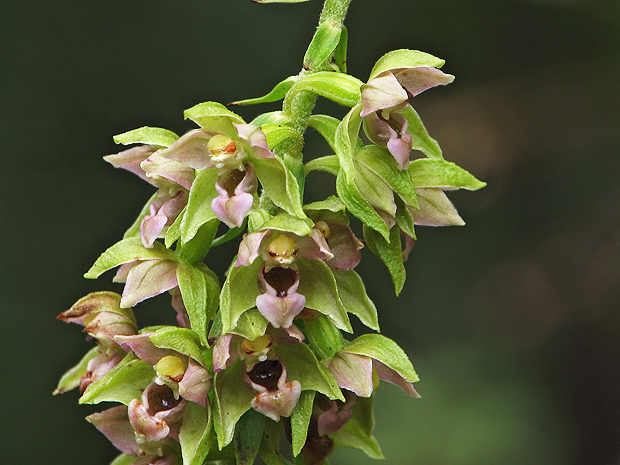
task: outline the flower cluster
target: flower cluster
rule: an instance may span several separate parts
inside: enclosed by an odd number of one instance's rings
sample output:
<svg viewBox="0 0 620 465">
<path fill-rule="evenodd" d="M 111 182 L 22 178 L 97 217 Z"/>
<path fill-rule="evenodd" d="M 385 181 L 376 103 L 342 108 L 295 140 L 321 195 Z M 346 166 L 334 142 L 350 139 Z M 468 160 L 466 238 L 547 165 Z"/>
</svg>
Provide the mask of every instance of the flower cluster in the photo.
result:
<svg viewBox="0 0 620 465">
<path fill-rule="evenodd" d="M 82 403 L 114 402 L 118 404 L 86 418 L 122 452 L 114 465 L 196 465 L 221 460 L 250 465 L 258 455 L 267 465 L 289 463 L 279 452 L 281 435 L 286 437 L 300 463 L 321 465 L 336 446 L 357 447 L 375 459 L 383 456 L 373 433 L 373 397 L 382 380 L 395 384 L 410 396 L 420 397 L 412 384 L 419 379 L 407 355 L 395 342 L 379 333 L 377 310 L 356 270 L 365 245 L 386 264 L 399 294 L 405 279 L 404 263 L 415 241 L 415 226 L 463 225 L 463 221 L 443 191 L 461 188 L 475 190 L 484 185 L 465 170 L 445 160 L 436 142 L 428 135 L 410 101 L 425 90 L 452 82 L 453 77 L 440 71 L 443 61 L 422 52 L 403 50 L 388 53 L 377 62 L 366 84 L 345 73 L 340 33 L 330 25 L 308 51 L 308 71 L 281 82 L 268 96 L 236 103 L 245 104 L 273 101 L 286 96 L 283 111 L 263 114 L 249 123 L 223 105 L 207 101 L 184 112 L 198 127 L 180 136 L 164 129 L 145 127 L 116 136 L 116 142 L 134 147 L 103 158 L 115 167 L 131 171 L 157 189 L 123 239 L 104 252 L 85 275 L 91 279 L 117 267 L 113 281 L 124 284 L 122 295 L 107 291 L 88 294 L 57 318 L 81 325 L 97 345 L 60 380 L 56 394 L 79 388 Z M 304 142 L 287 103 L 310 92 L 351 107 L 342 121 L 327 115 L 310 115 L 307 121 L 327 140 L 335 154 L 304 162 L 298 145 Z M 138 328 L 132 308 L 167 291 L 179 325 Z M 304 176 L 314 169 L 335 174 L 336 195 L 309 204 L 303 201 Z M 237 254 L 222 282 L 203 262 L 209 251 L 241 235 Z M 373 332 L 354 337 L 350 315 L 354 315 Z M 350 227 L 350 215 L 363 223 L 363 242 Z M 364 131 L 371 144 L 363 144 L 359 131 Z"/>
</svg>

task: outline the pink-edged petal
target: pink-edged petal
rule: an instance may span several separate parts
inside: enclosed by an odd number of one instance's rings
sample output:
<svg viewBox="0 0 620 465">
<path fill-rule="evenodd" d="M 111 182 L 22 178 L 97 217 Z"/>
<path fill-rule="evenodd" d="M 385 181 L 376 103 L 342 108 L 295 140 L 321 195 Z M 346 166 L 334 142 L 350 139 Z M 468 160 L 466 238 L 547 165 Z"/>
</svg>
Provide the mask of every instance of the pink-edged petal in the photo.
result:
<svg viewBox="0 0 620 465">
<path fill-rule="evenodd" d="M 350 270 L 356 267 L 361 260 L 361 250 L 364 245 L 355 235 L 351 228 L 345 222 L 326 220 L 329 228 L 330 234 L 327 240 L 330 249 L 333 254 L 333 258 L 326 261 L 326 264 L 331 268 L 339 270 Z"/>
<path fill-rule="evenodd" d="M 370 397 L 373 391 L 373 381 L 372 377 L 373 369 L 373 361 L 370 357 L 344 352 L 339 352 L 329 363 L 328 368 L 338 383 L 339 387 L 353 392 L 360 397 Z"/>
<path fill-rule="evenodd" d="M 126 284 L 122 294 L 121 305 L 122 308 L 133 307 L 138 303 L 148 298 L 158 295 L 175 287 L 179 284 L 176 275 L 177 263 L 170 260 L 146 260 L 138 263 L 131 268 L 127 275 Z"/>
<path fill-rule="evenodd" d="M 270 237 L 273 235 L 273 231 L 268 230 L 264 230 L 245 235 L 239 246 L 238 256 L 236 261 L 235 266 L 247 266 L 253 263 L 256 258 L 260 255 L 262 242 L 266 236 Z"/>
<path fill-rule="evenodd" d="M 295 241 L 299 248 L 300 255 L 307 258 L 325 260 L 333 259 L 333 254 L 321 231 L 315 228 L 313 228 L 310 236 L 296 236 Z"/>
<path fill-rule="evenodd" d="M 124 283 L 127 281 L 127 277 L 132 267 L 139 263 L 139 261 L 133 261 L 131 262 L 125 263 L 119 266 L 115 275 L 112 280 L 113 282 L 120 283 Z"/>
<path fill-rule="evenodd" d="M 441 189 L 437 188 L 420 188 L 415 190 L 418 195 L 419 209 L 409 208 L 413 215 L 415 224 L 423 226 L 461 226 L 465 224 L 464 220 L 460 216 L 454 206 Z"/>
<path fill-rule="evenodd" d="M 179 287 L 177 286 L 169 291 L 171 295 L 171 303 L 172 307 L 176 310 L 177 314 L 176 319 L 179 326 L 185 328 L 189 328 L 190 326 L 189 316 L 188 315 L 182 297 Z"/>
<path fill-rule="evenodd" d="M 141 168 L 145 171 L 147 176 L 152 180 L 152 183 L 160 187 L 169 188 L 169 182 L 173 182 L 183 187 L 188 190 L 190 190 L 195 177 L 195 173 L 194 169 L 174 160 L 171 160 L 160 155 L 161 151 L 152 155 L 141 163 Z M 162 181 L 162 178 L 168 181 L 166 182 Z"/>
<path fill-rule="evenodd" d="M 413 384 L 407 381 L 400 375 L 394 370 L 382 363 L 377 360 L 373 360 L 373 367 L 377 372 L 380 379 L 387 381 L 401 388 L 405 393 L 409 395 L 417 398 L 421 397 L 419 393 L 414 389 Z"/>
<path fill-rule="evenodd" d="M 169 148 L 165 149 L 160 152 L 161 156 L 178 162 L 191 168 L 198 169 L 212 168 L 214 165 L 211 160 L 207 145 L 210 139 L 214 134 L 201 129 L 197 129 L 189 132 L 184 135 L 172 144 Z"/>
<path fill-rule="evenodd" d="M 398 164 L 401 170 L 407 169 L 409 165 L 409 159 L 412 148 L 412 138 L 409 134 L 405 134 L 401 137 L 390 138 L 387 144 L 387 148 L 394 157 Z"/>
<path fill-rule="evenodd" d="M 129 420 L 135 432 L 137 438 L 142 441 L 158 441 L 168 436 L 170 429 L 168 425 L 164 419 L 150 415 L 146 406 L 142 404 L 139 400 L 133 399 L 130 403 L 128 409 Z"/>
<path fill-rule="evenodd" d="M 216 217 L 227 225 L 229 228 L 240 227 L 243 223 L 245 217 L 252 208 L 254 201 L 253 195 L 246 193 L 242 193 L 229 198 L 223 196 L 219 196 L 214 199 L 211 204 L 211 208 Z"/>
<path fill-rule="evenodd" d="M 82 394 L 90 384 L 98 381 L 111 370 L 123 359 L 126 354 L 124 350 L 117 346 L 117 350 L 107 349 L 109 350 L 100 350 L 99 354 L 89 361 L 86 374 L 80 380 L 79 389 Z"/>
<path fill-rule="evenodd" d="M 168 218 L 163 214 L 158 214 L 154 215 L 148 215 L 144 217 L 141 223 L 140 228 L 142 244 L 146 248 L 152 248 L 155 241 L 156 240 L 168 221 Z"/>
<path fill-rule="evenodd" d="M 248 124 L 240 124 L 234 123 L 234 125 L 240 138 L 248 144 L 251 150 L 251 155 L 255 158 L 273 158 L 274 154 L 269 150 L 265 134 L 262 131 L 259 126 Z"/>
<path fill-rule="evenodd" d="M 164 349 L 156 347 L 148 338 L 154 334 L 153 332 L 147 332 L 138 335 L 128 336 L 118 336 L 114 339 L 127 351 L 132 351 L 142 360 L 153 366 L 155 366 L 160 359 L 168 355 L 176 355 L 176 352 L 170 349 Z"/>
<path fill-rule="evenodd" d="M 291 381 L 285 383 L 282 387 L 275 391 L 270 391 L 259 393 L 252 399 L 251 404 L 252 408 L 257 411 L 268 417 L 276 422 L 280 420 L 280 416 L 289 417 L 292 413 L 296 405 L 301 393 L 301 384 L 297 381 Z"/>
<path fill-rule="evenodd" d="M 213 349 L 213 359 L 214 371 L 218 372 L 225 369 L 229 365 L 238 358 L 236 351 L 231 351 L 231 341 L 236 336 L 230 333 L 217 338 L 218 339 Z"/>
<path fill-rule="evenodd" d="M 206 403 L 207 395 L 211 386 L 210 377 L 208 370 L 190 358 L 187 370 L 184 374 L 182 379 L 179 383 L 179 395 L 185 399 L 199 404 L 204 407 L 206 407 Z"/>
<path fill-rule="evenodd" d="M 322 436 L 326 434 L 332 434 L 340 430 L 348 421 L 352 416 L 352 408 L 356 401 L 356 396 L 352 393 L 346 390 L 342 393 L 345 395 L 346 401 L 344 404 L 338 401 L 326 399 L 320 399 L 317 405 L 320 409 L 323 403 L 327 400 L 330 406 L 327 410 L 322 409 L 323 413 L 317 418 L 318 436 Z"/>
<path fill-rule="evenodd" d="M 407 261 L 409 256 L 415 245 L 416 241 L 415 239 L 405 234 L 404 236 L 405 244 L 402 252 L 402 256 L 403 262 Z"/>
<path fill-rule="evenodd" d="M 361 97 L 363 108 L 361 115 L 363 117 L 376 111 L 393 107 L 409 100 L 409 96 L 401 84 L 391 72 L 381 74 L 377 77 L 370 80 L 368 83 L 361 86 Z"/>
<path fill-rule="evenodd" d="M 100 432 L 104 434 L 117 449 L 124 453 L 132 455 L 137 455 L 140 451 L 140 446 L 136 443 L 133 429 L 129 421 L 128 414 L 128 408 L 122 404 L 121 406 L 113 407 L 102 412 L 92 414 L 86 417 L 86 420 L 93 424 Z"/>
<path fill-rule="evenodd" d="M 295 317 L 303 310 L 306 300 L 305 296 L 297 293 L 283 297 L 277 297 L 266 293 L 256 297 L 256 305 L 261 314 L 276 328 L 282 327 L 287 328 L 291 326 Z"/>
<path fill-rule="evenodd" d="M 152 154 L 157 151 L 157 148 L 147 145 L 141 145 L 143 146 L 134 147 L 116 154 L 104 156 L 104 160 L 110 163 L 116 168 L 120 168 L 125 169 L 137 175 L 144 180 L 152 184 L 152 181 L 147 176 L 145 172 L 141 167 L 140 164 Z"/>
<path fill-rule="evenodd" d="M 436 68 L 428 67 L 417 67 L 413 68 L 405 68 L 392 71 L 398 81 L 406 90 L 410 94 L 409 98 L 414 97 L 426 90 L 439 85 L 446 85 L 454 81 L 454 76 L 447 74 Z"/>
</svg>

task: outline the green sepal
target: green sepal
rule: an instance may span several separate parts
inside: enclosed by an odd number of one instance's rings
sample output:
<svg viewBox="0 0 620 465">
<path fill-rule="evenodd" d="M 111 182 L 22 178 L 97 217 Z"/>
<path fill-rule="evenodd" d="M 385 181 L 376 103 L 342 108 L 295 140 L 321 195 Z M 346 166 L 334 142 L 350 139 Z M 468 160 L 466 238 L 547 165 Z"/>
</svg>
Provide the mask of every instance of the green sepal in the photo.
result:
<svg viewBox="0 0 620 465">
<path fill-rule="evenodd" d="M 150 145 L 160 147 L 168 147 L 174 143 L 179 137 L 178 135 L 171 131 L 165 129 L 146 126 L 113 136 L 114 143 L 128 145 L 137 143 Z"/>
<path fill-rule="evenodd" d="M 411 68 L 424 66 L 428 67 L 439 68 L 445 64 L 445 61 L 424 52 L 406 49 L 399 49 L 387 53 L 380 58 L 375 64 L 371 71 L 369 79 L 373 78 L 385 71 L 403 68 Z"/>
<path fill-rule="evenodd" d="M 359 146 L 359 132 L 362 121 L 361 115 L 362 106 L 360 102 L 350 110 L 338 126 L 334 135 L 334 150 L 338 156 L 340 165 L 346 176 L 348 181 L 352 182 L 355 176 L 354 155 Z"/>
<path fill-rule="evenodd" d="M 136 237 L 123 239 L 106 250 L 95 262 L 84 277 L 88 279 L 95 279 L 105 272 L 117 266 L 137 260 L 153 260 L 158 259 L 162 260 L 166 259 L 176 261 L 177 256 L 174 252 L 168 249 L 160 242 L 155 242 L 152 248 L 146 248 L 142 245 L 141 238 Z"/>
<path fill-rule="evenodd" d="M 284 232 L 289 232 L 301 236 L 311 235 L 313 224 L 311 220 L 304 215 L 304 219 L 292 216 L 284 212 L 280 212 L 275 216 L 266 221 L 261 227 L 261 229 L 271 229 Z"/>
<path fill-rule="evenodd" d="M 275 422 L 266 417 L 264 426 L 263 435 L 258 453 L 262 461 L 267 465 L 292 465 L 289 461 L 282 456 L 279 451 L 280 440 L 282 435 L 282 422 Z"/>
<path fill-rule="evenodd" d="M 154 332 L 154 334 L 150 335 L 149 339 L 156 347 L 160 348 L 173 350 L 190 357 L 203 366 L 205 365 L 200 348 L 200 340 L 197 334 L 193 330 L 186 328 L 182 328 L 174 326 L 166 326 Z"/>
<path fill-rule="evenodd" d="M 200 226 L 198 230 L 189 241 L 185 242 L 181 241 L 177 246 L 176 251 L 181 260 L 191 264 L 199 263 L 202 262 L 213 244 L 220 223 L 218 218 L 213 218 Z"/>
<path fill-rule="evenodd" d="M 443 159 L 442 151 L 436 140 L 429 135 L 420 117 L 413 107 L 409 106 L 402 111 L 403 116 L 408 120 L 409 124 L 407 132 L 412 138 L 412 150 L 418 150 L 428 157 L 434 159 Z"/>
<path fill-rule="evenodd" d="M 370 145 L 365 147 L 357 152 L 355 156 L 358 166 L 362 164 L 381 178 L 390 186 L 393 191 L 397 192 L 406 203 L 416 208 L 419 208 L 415 190 L 415 186 L 412 181 L 409 171 L 399 169 L 397 162 L 386 147 Z"/>
<path fill-rule="evenodd" d="M 403 262 L 401 241 L 400 234 L 400 229 L 394 226 L 390 231 L 389 242 L 370 228 L 364 227 L 364 238 L 370 250 L 381 259 L 388 269 L 395 287 L 395 294 L 399 295 L 404 285 L 406 277 L 406 272 Z"/>
<path fill-rule="evenodd" d="M 214 389 L 213 404 L 213 410 L 214 428 L 217 436 L 218 446 L 220 450 L 230 443 L 233 439 L 235 426 L 237 422 L 245 412 L 251 408 L 251 401 L 254 397 L 254 395 L 245 383 L 243 375 L 244 366 L 241 360 L 237 360 L 224 370 L 215 374 L 213 385 Z"/>
<path fill-rule="evenodd" d="M 374 412 L 373 408 L 374 398 L 374 394 L 368 398 L 358 397 L 354 406 L 352 417 L 342 429 L 331 435 L 337 447 L 350 447 L 360 449 L 370 457 L 376 459 L 385 459 L 379 445 L 372 433 L 374 426 Z"/>
<path fill-rule="evenodd" d="M 210 320 L 214 318 L 219 298 L 219 284 L 215 275 L 209 270 L 203 270 L 204 265 L 199 268 L 184 264 L 180 262 L 177 271 L 177 279 L 179 283 L 179 288 L 189 318 L 191 330 L 194 330 L 203 346 L 208 346 L 207 337 L 207 326 Z"/>
<path fill-rule="evenodd" d="M 486 183 L 480 181 L 468 172 L 454 163 L 443 160 L 429 159 L 417 159 L 410 162 L 409 170 L 414 185 L 419 188 L 433 187 L 448 190 L 464 189 L 469 190 L 477 190 L 486 186 Z"/>
<path fill-rule="evenodd" d="M 256 232 L 261 229 L 264 223 L 272 217 L 270 213 L 264 209 L 259 209 L 251 211 L 248 215 L 248 233 Z"/>
<path fill-rule="evenodd" d="M 234 105 L 248 105 L 274 102 L 283 99 L 293 84 L 297 79 L 297 76 L 289 76 L 284 80 L 279 83 L 267 94 L 261 97 L 256 98 L 252 98 L 235 101 L 230 104 Z M 254 122 L 251 124 L 259 124 Z"/>
<path fill-rule="evenodd" d="M 190 191 L 187 206 L 185 207 L 180 229 L 181 234 L 180 238 L 183 245 L 194 237 L 202 225 L 217 218 L 211 209 L 211 203 L 214 198 L 218 196 L 215 186 L 218 177 L 216 169 L 205 169 L 203 170 L 198 170 Z"/>
<path fill-rule="evenodd" d="M 348 224 L 348 217 L 346 214 L 346 207 L 338 197 L 334 196 L 331 196 L 324 200 L 311 203 L 304 206 L 304 209 L 310 218 L 314 221 L 319 221 L 313 218 L 318 214 L 323 214 L 327 212 L 335 213 L 337 214 L 336 218 Z"/>
<path fill-rule="evenodd" d="M 332 271 L 322 260 L 309 259 L 301 257 L 297 261 L 300 277 L 300 283 L 298 289 L 298 293 L 306 297 L 306 301 L 305 306 L 315 310 L 327 316 L 338 328 L 353 334 L 353 331 L 346 310 L 338 294 L 337 284 Z"/>
<path fill-rule="evenodd" d="M 150 210 L 150 206 L 152 202 L 156 200 L 158 196 L 158 192 L 155 192 L 148 200 L 140 212 L 138 216 L 129 228 L 124 232 L 123 239 L 131 237 L 140 237 L 141 235 L 140 227 L 143 220 L 145 216 L 149 214 Z"/>
<path fill-rule="evenodd" d="M 180 213 L 172 224 L 168 228 L 165 234 L 164 239 L 164 243 L 167 248 L 171 248 L 174 243 L 181 238 L 181 227 L 187 206 L 187 204 Z"/>
<path fill-rule="evenodd" d="M 235 139 L 238 137 L 236 130 L 232 123 L 242 124 L 246 123 L 239 115 L 229 110 L 223 105 L 217 102 L 205 102 L 194 106 L 184 111 L 184 117 L 193 121 L 210 132 L 222 134 Z"/>
<path fill-rule="evenodd" d="M 329 59 L 330 59 L 339 43 L 342 31 L 342 27 L 340 23 L 336 21 L 331 21 L 327 20 L 320 23 L 306 52 L 303 61 L 303 65 L 306 70 L 317 70 Z"/>
<path fill-rule="evenodd" d="M 278 156 L 273 158 L 259 159 L 253 159 L 253 163 L 258 177 L 264 190 L 273 202 L 273 203 L 293 216 L 297 216 L 301 218 L 305 217 L 303 211 L 299 185 L 295 177 Z"/>
<path fill-rule="evenodd" d="M 242 313 L 237 322 L 237 324 L 234 329 L 230 330 L 230 332 L 249 340 L 253 340 L 265 334 L 268 325 L 268 321 L 264 317 L 257 309 L 251 309 Z"/>
<path fill-rule="evenodd" d="M 380 334 L 365 334 L 346 344 L 344 351 L 354 354 L 367 356 L 377 360 L 395 371 L 407 381 L 411 383 L 419 381 L 419 378 L 411 362 L 406 354 L 400 346 L 392 340 Z"/>
<path fill-rule="evenodd" d="M 290 122 L 290 119 L 283 111 L 279 110 L 261 114 L 252 120 L 250 124 L 261 126 L 267 124 L 286 124 Z"/>
<path fill-rule="evenodd" d="M 220 294 L 220 311 L 222 323 L 222 335 L 230 332 L 236 325 L 242 313 L 256 306 L 256 297 L 262 293 L 258 285 L 258 274 L 263 261 L 256 259 L 253 263 L 247 266 L 240 266 L 236 267 L 233 262 L 228 272 L 227 277 Z"/>
<path fill-rule="evenodd" d="M 399 195 L 395 195 L 394 198 L 397 208 L 395 218 L 397 226 L 406 234 L 412 238 L 416 240 L 415 227 L 415 220 L 413 215 L 408 207 Z"/>
<path fill-rule="evenodd" d="M 245 412 L 236 424 L 234 436 L 234 445 L 237 465 L 253 465 L 263 436 L 263 429 L 266 417 L 255 410 L 251 409 Z"/>
<path fill-rule="evenodd" d="M 302 391 L 299 399 L 290 417 L 293 454 L 296 458 L 305 444 L 309 425 L 313 409 L 314 400 L 316 392 L 314 391 L 308 390 L 306 391 Z"/>
<path fill-rule="evenodd" d="M 123 453 L 117 457 L 112 461 L 110 465 L 131 465 L 135 462 L 137 457 L 133 455 Z"/>
<path fill-rule="evenodd" d="M 303 343 L 298 343 L 294 344 L 282 344 L 275 346 L 275 352 L 283 361 L 286 367 L 288 380 L 297 380 L 301 385 L 302 391 L 310 390 L 320 392 L 332 399 L 338 399 L 344 402 L 346 401 L 334 377 L 324 365 L 318 360 L 316 356 L 307 344 Z"/>
<path fill-rule="evenodd" d="M 308 343 L 320 360 L 332 359 L 335 354 L 343 349 L 344 345 L 344 339 L 341 333 L 329 319 L 324 314 L 315 319 L 304 322 L 305 333 L 308 339 Z"/>
<path fill-rule="evenodd" d="M 361 100 L 361 87 L 363 84 L 360 80 L 352 76 L 346 74 L 324 71 L 304 75 L 296 81 L 288 92 L 287 99 L 300 92 L 305 91 L 313 92 L 320 96 L 327 98 L 339 104 L 350 107 L 354 106 Z M 284 111 L 288 113 L 287 102 L 285 99 L 284 106 Z"/>
<path fill-rule="evenodd" d="M 335 143 L 336 131 L 341 121 L 334 117 L 328 115 L 318 114 L 314 114 L 309 117 L 308 126 L 318 131 L 334 151 L 336 151 Z"/>
<path fill-rule="evenodd" d="M 296 131 L 289 126 L 282 124 L 272 124 L 268 123 L 261 126 L 261 129 L 265 135 L 269 149 L 272 150 L 282 142 L 288 139 L 295 139 L 298 145 L 303 146 L 303 137 Z"/>
<path fill-rule="evenodd" d="M 336 186 L 337 192 L 339 197 L 346 206 L 348 211 L 370 228 L 376 231 L 380 234 L 387 240 L 390 234 L 389 229 L 384 221 L 374 208 L 362 195 L 353 181 L 348 181 L 343 171 L 337 175 Z"/>
<path fill-rule="evenodd" d="M 206 408 L 194 402 L 187 402 L 183 415 L 183 422 L 180 429 L 179 438 L 184 465 L 203 465 L 212 445 L 214 444 L 214 434 L 210 403 L 208 403 Z"/>
<path fill-rule="evenodd" d="M 340 38 L 333 55 L 333 61 L 336 66 L 340 72 L 345 73 L 347 72 L 347 59 L 348 37 L 348 31 L 346 26 L 342 25 L 341 33 Z"/>
<path fill-rule="evenodd" d="M 79 386 L 82 377 L 86 375 L 88 370 L 88 363 L 99 354 L 99 347 L 95 346 L 89 350 L 75 366 L 62 375 L 55 390 L 54 389 L 53 395 L 61 394 L 69 391 Z"/>
<path fill-rule="evenodd" d="M 353 270 L 332 270 L 337 283 L 339 296 L 348 312 L 357 316 L 364 325 L 373 330 L 380 331 L 377 310 L 374 304 L 367 294 L 362 278 Z"/>
<path fill-rule="evenodd" d="M 308 162 L 304 165 L 304 171 L 306 175 L 312 171 L 322 171 L 327 172 L 335 176 L 337 176 L 340 170 L 340 166 L 338 158 L 336 155 L 331 155 L 312 160 Z"/>
<path fill-rule="evenodd" d="M 102 402 L 119 402 L 127 406 L 133 399 L 141 397 L 142 392 L 153 379 L 155 375 L 153 367 L 146 362 L 137 358 L 132 352 L 126 356 L 111 370 L 107 373 L 99 380 L 93 383 L 88 386 L 79 400 L 79 404 L 96 404 Z"/>
</svg>

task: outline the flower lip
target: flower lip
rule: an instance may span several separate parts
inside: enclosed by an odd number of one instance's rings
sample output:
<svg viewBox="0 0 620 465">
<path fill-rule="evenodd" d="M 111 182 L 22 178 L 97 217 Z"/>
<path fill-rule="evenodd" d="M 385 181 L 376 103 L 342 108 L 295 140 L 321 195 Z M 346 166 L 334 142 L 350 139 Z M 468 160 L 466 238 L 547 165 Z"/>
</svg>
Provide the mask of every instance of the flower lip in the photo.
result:
<svg viewBox="0 0 620 465">
<path fill-rule="evenodd" d="M 276 297 L 286 297 L 289 293 L 293 285 L 297 282 L 299 273 L 293 269 L 281 267 L 275 267 L 263 273 L 265 282 L 275 290 Z"/>
<path fill-rule="evenodd" d="M 170 410 L 176 407 L 182 401 L 182 397 L 175 398 L 175 394 L 169 387 L 165 385 L 153 384 L 147 393 L 148 405 L 148 412 L 150 415 L 154 415 L 159 412 Z"/>
<path fill-rule="evenodd" d="M 268 392 L 273 392 L 279 389 L 280 379 L 283 373 L 283 368 L 282 363 L 278 360 L 267 360 L 262 362 L 257 363 L 250 372 L 247 373 L 249 378 L 252 382 L 265 388 Z"/>
</svg>

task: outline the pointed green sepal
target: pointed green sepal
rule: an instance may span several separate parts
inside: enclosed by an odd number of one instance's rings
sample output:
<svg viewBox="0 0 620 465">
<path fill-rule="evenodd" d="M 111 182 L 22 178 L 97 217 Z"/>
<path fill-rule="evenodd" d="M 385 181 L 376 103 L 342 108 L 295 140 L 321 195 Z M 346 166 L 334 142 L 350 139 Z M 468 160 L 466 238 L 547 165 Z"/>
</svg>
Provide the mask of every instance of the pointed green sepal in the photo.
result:
<svg viewBox="0 0 620 465">
<path fill-rule="evenodd" d="M 424 66 L 428 67 L 439 68 L 445 64 L 445 61 L 424 52 L 406 49 L 399 49 L 387 53 L 380 58 L 375 64 L 370 74 L 370 80 L 381 73 L 388 70 L 403 68 L 411 68 Z"/>
<path fill-rule="evenodd" d="M 218 196 L 215 186 L 218 177 L 216 169 L 205 169 L 203 170 L 198 170 L 190 191 L 187 205 L 185 208 L 180 228 L 181 236 L 181 242 L 185 243 L 191 240 L 205 223 L 217 219 L 211 208 L 211 204 L 214 198 Z"/>
<path fill-rule="evenodd" d="M 388 269 L 395 287 L 395 294 L 399 295 L 405 282 L 406 276 L 405 268 L 403 262 L 400 232 L 399 227 L 393 227 L 390 231 L 389 242 L 375 231 L 364 226 L 364 238 L 370 250 L 381 259 Z"/>
<path fill-rule="evenodd" d="M 367 294 L 362 278 L 353 270 L 332 270 L 337 283 L 339 296 L 348 312 L 357 316 L 364 325 L 376 331 L 380 331 L 377 310 L 374 304 Z"/>
<path fill-rule="evenodd" d="M 289 91 L 287 98 L 303 91 L 308 91 L 329 99 L 341 105 L 351 107 L 355 106 L 361 100 L 361 87 L 363 84 L 360 80 L 352 76 L 346 74 L 324 71 L 314 73 L 305 75 L 299 79 L 294 84 Z M 284 111 L 288 113 L 287 102 L 285 99 Z"/>
<path fill-rule="evenodd" d="M 314 351 L 320 360 L 332 359 L 335 354 L 343 349 L 344 345 L 344 339 L 341 333 L 325 315 L 321 315 L 315 319 L 305 321 L 304 326 L 309 345 Z"/>
<path fill-rule="evenodd" d="M 53 393 L 53 395 L 61 394 L 69 391 L 79 386 L 82 377 L 86 375 L 88 370 L 88 364 L 99 352 L 99 347 L 96 346 L 90 349 L 78 363 L 61 377 L 57 386 Z"/>
<path fill-rule="evenodd" d="M 298 456 L 306 441 L 308 429 L 313 409 L 315 395 L 315 391 L 308 390 L 302 392 L 298 401 L 290 417 L 293 454 L 295 457 Z"/>
<path fill-rule="evenodd" d="M 200 348 L 200 340 L 196 332 L 188 328 L 182 328 L 171 326 L 166 326 L 154 332 L 154 334 L 150 335 L 149 339 L 156 347 L 173 350 L 190 357 L 203 366 L 205 365 Z"/>
<path fill-rule="evenodd" d="M 222 335 L 230 332 L 236 325 L 242 313 L 256 306 L 256 297 L 262 293 L 258 285 L 258 274 L 263 261 L 255 260 L 251 265 L 238 267 L 231 265 L 220 295 L 220 310 L 222 325 Z"/>
<path fill-rule="evenodd" d="M 268 325 L 268 321 L 264 317 L 257 309 L 251 309 L 242 313 L 237 322 L 237 325 L 230 332 L 249 340 L 253 340 L 264 335 Z"/>
<path fill-rule="evenodd" d="M 245 99 L 237 101 L 231 103 L 231 105 L 248 105 L 274 102 L 283 99 L 289 90 L 297 79 L 297 76 L 290 76 L 276 85 L 269 93 L 261 97 L 255 98 Z M 259 124 L 254 122 L 253 122 L 253 124 Z"/>
<path fill-rule="evenodd" d="M 402 111 L 402 113 L 408 121 L 409 124 L 407 132 L 412 138 L 412 150 L 416 150 L 420 151 L 429 158 L 438 159 L 443 159 L 442 151 L 436 140 L 429 135 L 420 117 L 413 107 L 409 106 Z"/>
<path fill-rule="evenodd" d="M 271 229 L 295 234 L 299 236 L 311 235 L 313 223 L 307 216 L 303 219 L 289 215 L 285 212 L 279 212 L 276 216 L 272 217 L 262 225 L 261 229 Z"/>
<path fill-rule="evenodd" d="M 486 183 L 480 181 L 468 172 L 454 163 L 443 160 L 429 159 L 415 159 L 410 164 L 409 169 L 414 185 L 419 188 L 431 187 L 446 190 L 466 189 L 467 190 L 477 190 L 486 186 Z"/>
<path fill-rule="evenodd" d="M 178 135 L 171 131 L 165 129 L 146 126 L 117 135 L 113 137 L 114 142 L 118 144 L 128 145 L 137 143 L 150 145 L 160 147 L 168 147 L 174 143 L 179 137 Z"/>
<path fill-rule="evenodd" d="M 183 414 L 183 422 L 180 429 L 179 438 L 184 465 L 203 465 L 215 440 L 213 426 L 210 404 L 208 402 L 206 408 L 194 402 L 188 402 Z"/>
<path fill-rule="evenodd" d="M 290 214 L 302 218 L 306 217 L 303 211 L 299 185 L 295 177 L 279 157 L 274 158 L 256 159 L 252 161 L 255 167 L 257 175 L 263 188 L 274 204 L 281 208 Z"/>
<path fill-rule="evenodd" d="M 215 102 L 204 102 L 188 109 L 184 113 L 184 117 L 193 121 L 202 127 L 207 128 L 210 132 L 222 134 L 232 138 L 237 138 L 237 132 L 232 123 L 243 124 L 246 122 L 238 115 L 229 110 L 222 104 Z"/>
<path fill-rule="evenodd" d="M 340 165 L 346 176 L 348 181 L 352 182 L 355 176 L 354 155 L 359 146 L 359 132 L 362 121 L 361 115 L 362 105 L 358 104 L 350 110 L 338 126 L 334 135 L 334 149 L 339 159 Z"/>
</svg>

